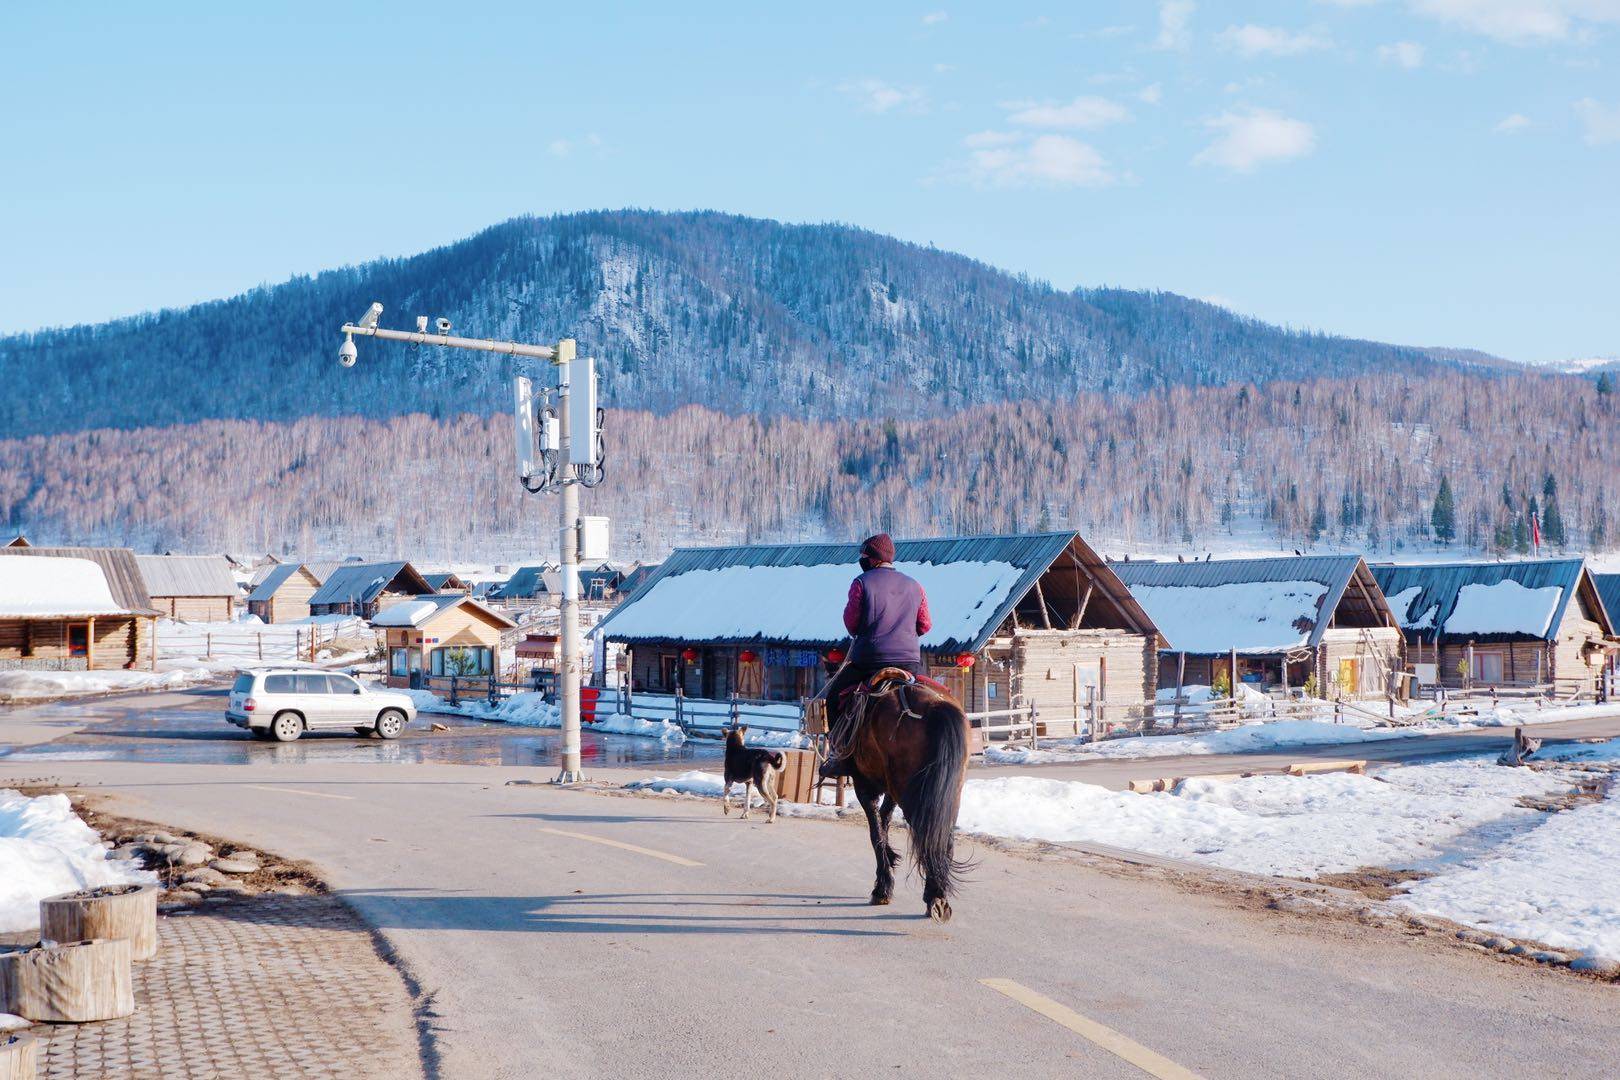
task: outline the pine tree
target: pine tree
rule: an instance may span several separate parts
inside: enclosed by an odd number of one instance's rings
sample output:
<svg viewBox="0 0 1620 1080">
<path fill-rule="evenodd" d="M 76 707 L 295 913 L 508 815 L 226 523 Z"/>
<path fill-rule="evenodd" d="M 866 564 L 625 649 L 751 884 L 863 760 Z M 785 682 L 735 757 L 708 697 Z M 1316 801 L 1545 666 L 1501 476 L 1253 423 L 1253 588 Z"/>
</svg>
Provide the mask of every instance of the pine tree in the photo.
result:
<svg viewBox="0 0 1620 1080">
<path fill-rule="evenodd" d="M 1431 524 L 1436 538 L 1448 544 L 1456 537 L 1456 512 L 1455 497 L 1447 475 L 1442 475 L 1439 486 L 1435 496 L 1431 513 Z"/>
</svg>

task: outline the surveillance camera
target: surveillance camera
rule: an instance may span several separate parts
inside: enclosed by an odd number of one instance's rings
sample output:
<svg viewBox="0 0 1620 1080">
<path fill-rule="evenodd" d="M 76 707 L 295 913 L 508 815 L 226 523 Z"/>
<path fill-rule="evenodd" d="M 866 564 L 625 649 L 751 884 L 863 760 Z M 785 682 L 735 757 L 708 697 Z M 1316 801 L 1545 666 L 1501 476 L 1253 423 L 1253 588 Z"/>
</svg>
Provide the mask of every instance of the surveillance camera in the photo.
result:
<svg viewBox="0 0 1620 1080">
<path fill-rule="evenodd" d="M 418 333 L 427 333 L 429 322 L 429 317 L 420 315 L 416 317 L 416 328 Z"/>
<path fill-rule="evenodd" d="M 338 358 L 340 365 L 347 368 L 354 366 L 357 360 L 357 349 L 351 335 L 346 335 L 343 343 L 340 347 Z"/>
<path fill-rule="evenodd" d="M 448 334 L 452 327 L 451 321 L 447 318 L 443 317 L 439 317 L 436 321 L 437 328 L 440 334 Z"/>
<path fill-rule="evenodd" d="M 367 328 L 375 328 L 378 324 L 380 317 L 383 312 L 383 305 L 379 302 L 373 302 L 366 313 L 362 317 L 358 325 Z"/>
</svg>

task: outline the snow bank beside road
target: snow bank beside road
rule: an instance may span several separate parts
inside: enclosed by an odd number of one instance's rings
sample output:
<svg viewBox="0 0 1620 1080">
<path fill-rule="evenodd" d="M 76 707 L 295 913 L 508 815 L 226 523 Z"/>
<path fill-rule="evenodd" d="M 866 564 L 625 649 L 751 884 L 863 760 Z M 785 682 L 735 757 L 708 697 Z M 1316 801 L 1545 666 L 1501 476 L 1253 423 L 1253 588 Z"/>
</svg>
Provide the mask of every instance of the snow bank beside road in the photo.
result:
<svg viewBox="0 0 1620 1080">
<path fill-rule="evenodd" d="M 60 671 L 27 669 L 0 671 L 0 703 L 38 701 L 56 698 L 109 693 L 182 689 L 223 677 L 236 669 L 234 663 L 223 667 L 209 665 L 181 666 L 159 671 L 131 670 Z"/>
<path fill-rule="evenodd" d="M 1034 764 L 1107 759 L 1135 759 L 1171 756 L 1261 752 L 1289 747 L 1358 743 L 1426 734 L 1423 730 L 1407 728 L 1369 728 L 1311 720 L 1280 720 L 1194 734 L 1141 736 L 1090 743 L 1081 738 L 1050 741 L 1040 748 L 993 746 L 985 751 L 985 761 L 990 764 Z"/>
<path fill-rule="evenodd" d="M 32 930 L 38 926 L 38 901 L 44 897 L 100 885 L 155 882 L 158 877 L 130 862 L 108 859 L 98 835 L 75 814 L 66 795 L 56 794 L 32 798 L 11 790 L 0 790 L 0 931 Z"/>
</svg>

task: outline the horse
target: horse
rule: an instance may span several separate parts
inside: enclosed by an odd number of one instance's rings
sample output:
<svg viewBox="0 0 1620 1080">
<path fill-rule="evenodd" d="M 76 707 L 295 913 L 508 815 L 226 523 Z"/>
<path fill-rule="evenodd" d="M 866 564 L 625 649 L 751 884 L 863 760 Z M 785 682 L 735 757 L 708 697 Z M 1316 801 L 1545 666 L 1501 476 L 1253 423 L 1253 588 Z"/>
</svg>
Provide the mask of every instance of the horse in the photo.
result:
<svg viewBox="0 0 1620 1080">
<path fill-rule="evenodd" d="M 928 917 L 944 923 L 953 915 L 949 900 L 956 890 L 955 875 L 964 867 L 953 858 L 954 832 L 967 765 L 969 730 L 965 712 L 943 687 L 918 680 L 900 669 L 884 669 L 853 693 L 864 698 L 865 716 L 856 718 L 847 766 L 857 799 L 866 816 L 877 869 L 870 904 L 890 904 L 894 885 L 894 869 L 902 858 L 889 843 L 889 826 L 896 805 L 903 811 L 910 836 L 910 856 L 924 880 L 924 903 Z"/>
</svg>

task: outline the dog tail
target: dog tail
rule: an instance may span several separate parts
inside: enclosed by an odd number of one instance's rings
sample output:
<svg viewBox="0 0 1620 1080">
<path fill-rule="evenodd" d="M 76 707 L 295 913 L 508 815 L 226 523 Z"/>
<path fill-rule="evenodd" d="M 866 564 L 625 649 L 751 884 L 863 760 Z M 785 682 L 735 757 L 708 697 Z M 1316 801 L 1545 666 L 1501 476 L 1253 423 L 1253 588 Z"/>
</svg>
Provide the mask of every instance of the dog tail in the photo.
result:
<svg viewBox="0 0 1620 1080">
<path fill-rule="evenodd" d="M 773 751 L 767 755 L 766 759 L 772 769 L 780 769 L 784 767 L 785 763 L 785 758 L 782 753 Z"/>
<path fill-rule="evenodd" d="M 900 803 L 910 835 L 910 851 L 915 867 L 947 898 L 953 894 L 955 875 L 967 867 L 953 858 L 953 833 L 959 809 L 963 772 L 968 753 L 965 718 L 960 708 L 948 701 L 941 700 L 934 703 L 925 713 L 926 731 L 934 746 L 931 760 L 913 775 L 902 794 Z"/>
</svg>

